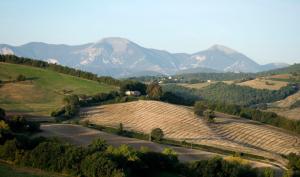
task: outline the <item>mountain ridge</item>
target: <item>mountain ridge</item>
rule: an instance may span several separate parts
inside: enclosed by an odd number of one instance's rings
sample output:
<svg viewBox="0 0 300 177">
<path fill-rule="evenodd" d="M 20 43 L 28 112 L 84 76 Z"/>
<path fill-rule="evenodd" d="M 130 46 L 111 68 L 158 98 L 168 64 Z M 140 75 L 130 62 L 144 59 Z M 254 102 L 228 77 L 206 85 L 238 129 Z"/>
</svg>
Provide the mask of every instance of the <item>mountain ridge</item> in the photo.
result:
<svg viewBox="0 0 300 177">
<path fill-rule="evenodd" d="M 198 70 L 195 68 L 206 68 L 218 72 L 258 72 L 266 70 L 275 69 L 282 66 L 277 64 L 260 65 L 245 55 L 235 50 L 220 44 L 214 45 L 207 49 L 192 54 L 184 53 L 172 53 L 165 50 L 160 50 L 151 48 L 147 48 L 140 45 L 125 38 L 117 37 L 107 37 L 93 43 L 88 43 L 80 45 L 51 44 L 40 42 L 32 42 L 18 46 L 14 46 L 6 44 L 0 44 L 0 54 L 12 54 L 24 57 L 34 58 L 54 63 L 58 63 L 64 65 L 92 72 L 101 75 L 106 75 L 116 77 L 122 77 L 131 76 L 138 72 L 140 76 L 143 72 L 148 73 L 160 73 L 165 75 L 169 75 L 184 71 L 193 70 Z"/>
</svg>

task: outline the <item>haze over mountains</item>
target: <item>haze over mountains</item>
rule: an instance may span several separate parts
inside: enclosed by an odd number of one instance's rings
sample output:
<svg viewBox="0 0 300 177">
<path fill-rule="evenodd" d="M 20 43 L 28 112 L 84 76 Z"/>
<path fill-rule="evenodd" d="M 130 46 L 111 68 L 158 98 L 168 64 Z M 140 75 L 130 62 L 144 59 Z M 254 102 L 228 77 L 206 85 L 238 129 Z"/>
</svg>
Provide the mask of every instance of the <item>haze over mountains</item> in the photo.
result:
<svg viewBox="0 0 300 177">
<path fill-rule="evenodd" d="M 193 54 L 181 53 L 171 53 L 167 51 L 147 48 L 141 46 L 124 38 L 114 37 L 110 38 L 105 38 L 97 42 L 74 46 L 61 44 L 57 45 L 38 42 L 34 42 L 18 46 L 13 46 L 5 44 L 0 44 L 0 54 L 9 54 L 43 60 L 53 63 L 57 63 L 68 66 L 96 73 L 100 75 L 107 75 L 115 77 L 123 77 L 143 75 L 171 74 L 197 72 L 256 72 L 279 68 L 287 66 L 287 64 L 281 63 L 272 63 L 265 65 L 260 65 L 245 55 L 227 47 L 220 45 L 215 45 L 205 50 Z"/>
</svg>

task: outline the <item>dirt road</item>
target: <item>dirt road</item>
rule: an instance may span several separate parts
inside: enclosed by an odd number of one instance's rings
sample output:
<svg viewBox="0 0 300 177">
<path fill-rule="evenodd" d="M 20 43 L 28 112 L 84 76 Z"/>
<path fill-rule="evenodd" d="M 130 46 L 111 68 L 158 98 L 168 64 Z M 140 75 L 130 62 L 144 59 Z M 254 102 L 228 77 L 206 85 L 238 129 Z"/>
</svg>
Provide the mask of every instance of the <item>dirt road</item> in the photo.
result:
<svg viewBox="0 0 300 177">
<path fill-rule="evenodd" d="M 215 156 L 220 156 L 224 157 L 224 155 L 208 152 L 200 150 L 190 149 L 181 147 L 177 147 L 159 144 L 143 140 L 136 139 L 132 138 L 123 137 L 116 135 L 103 132 L 93 129 L 77 125 L 65 124 L 42 124 L 41 127 L 42 132 L 37 135 L 49 137 L 57 136 L 73 144 L 85 146 L 89 144 L 96 138 L 101 138 L 105 140 L 109 144 L 115 146 L 120 146 L 118 145 L 126 144 L 135 148 L 138 149 L 143 146 L 148 147 L 151 151 L 160 152 L 166 147 L 171 147 L 178 155 L 179 160 L 183 162 L 199 160 L 207 159 L 211 158 Z M 276 172 L 281 174 L 282 170 L 279 168 L 266 163 L 253 161 L 248 161 L 251 166 L 260 168 L 263 167 L 272 167 Z"/>
</svg>

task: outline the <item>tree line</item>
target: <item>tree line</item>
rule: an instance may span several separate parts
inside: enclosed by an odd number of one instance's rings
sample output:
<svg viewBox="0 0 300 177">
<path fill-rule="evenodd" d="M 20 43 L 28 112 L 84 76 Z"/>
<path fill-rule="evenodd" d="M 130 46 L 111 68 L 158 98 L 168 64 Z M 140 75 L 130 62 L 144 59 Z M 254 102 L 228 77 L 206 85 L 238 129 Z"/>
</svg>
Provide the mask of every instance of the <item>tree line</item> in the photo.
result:
<svg viewBox="0 0 300 177">
<path fill-rule="evenodd" d="M 206 101 L 202 100 L 195 103 L 194 109 L 196 113 L 198 112 L 202 112 L 207 109 L 214 110 L 216 111 L 225 113 L 242 117 L 248 119 L 257 121 L 262 123 L 267 124 L 281 128 L 300 134 L 300 121 L 287 119 L 273 112 L 268 112 L 242 106 L 229 104 Z"/>
<path fill-rule="evenodd" d="M 188 88 L 174 84 L 168 84 L 163 86 L 164 91 L 171 91 L 177 94 L 195 101 L 202 99 L 211 101 L 216 102 L 223 102 L 229 104 L 233 104 L 245 106 L 252 106 L 257 104 L 268 103 L 276 101 L 283 99 L 292 94 L 298 91 L 298 84 L 290 84 L 278 90 L 255 89 L 250 87 L 236 85 L 234 84 L 227 84 L 220 82 L 213 84 L 201 89 L 194 89 Z"/>
<path fill-rule="evenodd" d="M 121 81 L 108 76 L 97 76 L 97 75 L 90 72 L 88 72 L 72 68 L 69 67 L 56 64 L 52 64 L 44 61 L 31 59 L 30 58 L 20 57 L 13 55 L 0 55 L 0 62 L 4 62 L 8 63 L 25 65 L 35 67 L 47 69 L 61 73 L 73 76 L 95 81 L 102 83 L 104 83 L 110 85 L 114 85 L 119 86 L 121 83 Z"/>
</svg>

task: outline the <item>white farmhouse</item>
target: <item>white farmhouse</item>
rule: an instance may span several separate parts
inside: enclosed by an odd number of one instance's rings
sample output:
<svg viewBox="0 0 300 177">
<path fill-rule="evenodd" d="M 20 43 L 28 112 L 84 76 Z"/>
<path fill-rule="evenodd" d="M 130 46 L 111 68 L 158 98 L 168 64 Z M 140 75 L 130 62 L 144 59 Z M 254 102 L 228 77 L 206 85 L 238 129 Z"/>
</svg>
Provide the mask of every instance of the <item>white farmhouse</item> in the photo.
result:
<svg viewBox="0 0 300 177">
<path fill-rule="evenodd" d="M 140 96 L 141 95 L 140 91 L 131 91 L 129 90 L 125 92 L 125 95 L 130 96 Z"/>
</svg>

